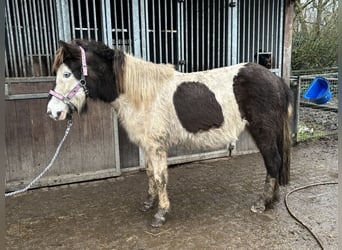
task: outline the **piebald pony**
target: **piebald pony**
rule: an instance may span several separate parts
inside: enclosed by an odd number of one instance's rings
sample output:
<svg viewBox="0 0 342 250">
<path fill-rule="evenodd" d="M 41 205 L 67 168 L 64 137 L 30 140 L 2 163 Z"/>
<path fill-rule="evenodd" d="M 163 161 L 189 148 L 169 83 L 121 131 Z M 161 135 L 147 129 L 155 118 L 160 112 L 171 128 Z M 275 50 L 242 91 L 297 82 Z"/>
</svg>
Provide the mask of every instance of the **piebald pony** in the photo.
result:
<svg viewBox="0 0 342 250">
<path fill-rule="evenodd" d="M 117 112 L 120 121 L 126 130 L 131 141 L 137 144 L 145 152 L 146 170 L 148 178 L 148 196 L 141 209 L 143 211 L 151 210 L 158 202 L 158 210 L 153 219 L 152 226 L 159 227 L 166 221 L 166 215 L 170 209 L 170 203 L 167 192 L 168 175 L 167 168 L 167 152 L 170 145 L 189 144 L 200 147 L 216 147 L 226 145 L 237 140 L 240 133 L 247 127 L 263 157 L 267 172 L 264 191 L 252 207 L 252 212 L 263 212 L 278 196 L 279 185 L 285 185 L 289 182 L 291 138 L 289 121 L 292 109 L 292 96 L 289 88 L 284 81 L 264 67 L 253 63 L 246 63 L 194 73 L 181 73 L 176 71 L 173 66 L 165 64 L 156 64 L 142 60 L 98 42 L 81 40 L 75 40 L 68 43 L 60 41 L 60 47 L 55 56 L 53 67 L 56 73 L 56 86 L 50 92 L 51 96 L 47 108 L 48 115 L 55 120 L 65 120 L 73 110 L 81 113 L 86 104 L 87 97 L 104 101 L 112 104 Z"/>
</svg>

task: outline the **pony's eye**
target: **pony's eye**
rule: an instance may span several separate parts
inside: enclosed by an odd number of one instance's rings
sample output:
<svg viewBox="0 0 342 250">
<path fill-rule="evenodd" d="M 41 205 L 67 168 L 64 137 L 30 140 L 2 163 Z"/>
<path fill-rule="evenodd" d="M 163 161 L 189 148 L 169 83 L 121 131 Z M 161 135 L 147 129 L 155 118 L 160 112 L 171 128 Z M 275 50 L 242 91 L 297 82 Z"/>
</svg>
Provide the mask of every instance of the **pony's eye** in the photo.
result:
<svg viewBox="0 0 342 250">
<path fill-rule="evenodd" d="M 71 73 L 69 72 L 65 72 L 63 75 L 64 78 L 69 78 L 71 75 Z"/>
</svg>

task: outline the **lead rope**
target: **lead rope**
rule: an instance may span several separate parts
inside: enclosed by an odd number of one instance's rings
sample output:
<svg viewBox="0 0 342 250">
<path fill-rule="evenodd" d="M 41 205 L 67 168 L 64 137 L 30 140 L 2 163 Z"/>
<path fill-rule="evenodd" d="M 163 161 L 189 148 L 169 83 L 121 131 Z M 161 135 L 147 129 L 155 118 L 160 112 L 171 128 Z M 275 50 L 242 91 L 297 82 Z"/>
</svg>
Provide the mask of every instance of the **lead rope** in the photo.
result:
<svg viewBox="0 0 342 250">
<path fill-rule="evenodd" d="M 25 192 L 30 188 L 31 188 L 33 184 L 43 176 L 50 168 L 53 164 L 59 153 L 61 148 L 69 133 L 72 126 L 72 121 L 70 118 L 67 122 L 67 127 L 64 136 L 59 144 L 53 157 L 49 164 L 45 168 L 35 179 L 24 188 L 19 190 L 7 193 L 5 193 L 5 197 L 12 196 L 21 193 Z"/>
</svg>

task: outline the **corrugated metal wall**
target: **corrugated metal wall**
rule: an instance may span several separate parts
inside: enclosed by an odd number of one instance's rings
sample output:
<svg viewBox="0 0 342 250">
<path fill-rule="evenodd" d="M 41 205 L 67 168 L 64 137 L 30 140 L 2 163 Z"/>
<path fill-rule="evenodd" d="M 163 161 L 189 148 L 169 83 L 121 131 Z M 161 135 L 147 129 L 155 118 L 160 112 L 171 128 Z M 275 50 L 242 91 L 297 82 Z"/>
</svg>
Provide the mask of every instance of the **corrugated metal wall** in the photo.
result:
<svg viewBox="0 0 342 250">
<path fill-rule="evenodd" d="M 25 182 L 33 178 L 48 159 L 48 152 L 62 134 L 63 124 L 54 125 L 45 115 L 46 102 L 44 99 L 54 80 L 49 68 L 60 39 L 67 41 L 76 38 L 91 39 L 98 40 L 152 62 L 174 64 L 179 71 L 188 72 L 210 69 L 246 61 L 254 61 L 254 54 L 260 50 L 272 52 L 273 72 L 280 74 L 282 55 L 282 39 L 283 1 L 259 0 L 228 1 L 224 0 L 211 1 L 193 0 L 115 0 L 60 0 L 54 1 L 6 0 L 6 60 L 6 95 L 8 109 L 6 123 L 7 169 L 6 179 L 9 186 L 15 187 L 21 182 Z M 117 123 L 117 119 L 112 109 L 95 102 L 85 118 L 75 117 L 77 126 L 73 131 L 69 143 L 73 145 L 66 146 L 61 160 L 39 185 L 67 182 L 71 180 L 82 180 L 120 174 L 120 171 L 126 171 L 142 167 L 143 156 L 137 147 L 129 142 L 126 132 Z M 230 151 L 228 147 L 209 151 L 188 149 L 178 146 L 170 149 L 169 164 L 228 155 Z M 248 134 L 244 132 L 235 146 L 233 154 L 247 153 L 256 150 L 254 143 Z M 92 152 L 101 152 L 106 159 L 91 159 Z M 94 140 L 89 135 L 91 130 L 105 135 Z M 43 127 L 43 142 L 35 136 L 41 132 Z M 20 143 L 24 135 L 26 139 L 25 143 Z M 24 153 L 26 148 L 31 148 L 28 154 Z M 73 140 L 82 140 L 82 143 L 74 143 Z M 100 128 L 97 122 L 102 120 Z M 87 144 L 87 139 L 93 140 Z M 94 176 L 89 175 L 93 170 Z M 107 111 L 101 113 L 102 108 Z"/>
</svg>

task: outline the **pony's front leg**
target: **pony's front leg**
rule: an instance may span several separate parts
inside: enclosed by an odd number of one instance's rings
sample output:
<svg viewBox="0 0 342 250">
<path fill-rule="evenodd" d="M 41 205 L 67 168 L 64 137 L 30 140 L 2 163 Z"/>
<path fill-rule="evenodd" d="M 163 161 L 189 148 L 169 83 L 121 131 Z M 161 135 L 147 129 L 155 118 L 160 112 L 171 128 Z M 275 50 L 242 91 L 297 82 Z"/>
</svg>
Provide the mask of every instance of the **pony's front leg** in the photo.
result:
<svg viewBox="0 0 342 250">
<path fill-rule="evenodd" d="M 158 148 L 160 149 L 154 150 L 149 152 L 149 157 L 151 160 L 151 165 L 153 169 L 153 177 L 159 200 L 158 203 L 158 210 L 153 219 L 151 225 L 154 227 L 159 227 L 163 225 L 166 221 L 166 215 L 169 211 L 170 207 L 170 203 L 168 198 L 167 189 L 168 176 L 167 167 L 167 155 L 165 150 Z"/>
<path fill-rule="evenodd" d="M 150 160 L 148 159 L 147 159 L 145 164 L 146 168 L 146 172 L 148 179 L 148 194 L 147 198 L 144 202 L 142 208 L 141 206 L 140 211 L 144 212 L 148 211 L 153 208 L 156 202 L 157 196 L 158 194 L 157 189 L 155 184 L 153 168 Z"/>
</svg>

